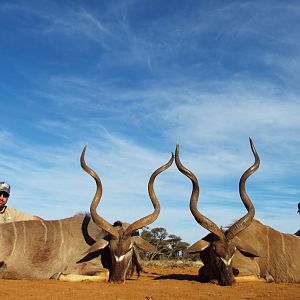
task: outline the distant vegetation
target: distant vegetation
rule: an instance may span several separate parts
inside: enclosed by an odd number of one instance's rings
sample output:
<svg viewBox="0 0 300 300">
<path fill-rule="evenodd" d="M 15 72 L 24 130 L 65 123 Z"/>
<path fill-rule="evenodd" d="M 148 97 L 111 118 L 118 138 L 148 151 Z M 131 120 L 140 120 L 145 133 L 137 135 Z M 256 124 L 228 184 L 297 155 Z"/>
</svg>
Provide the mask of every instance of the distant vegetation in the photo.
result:
<svg viewBox="0 0 300 300">
<path fill-rule="evenodd" d="M 140 236 L 156 247 L 156 249 L 160 251 L 161 254 L 153 253 L 148 253 L 144 252 L 140 253 L 141 258 L 146 261 L 159 260 L 173 260 L 193 258 L 186 253 L 189 243 L 182 241 L 181 237 L 173 234 L 168 234 L 167 230 L 162 227 L 158 227 L 151 229 L 149 227 L 145 227 L 141 232 Z"/>
</svg>

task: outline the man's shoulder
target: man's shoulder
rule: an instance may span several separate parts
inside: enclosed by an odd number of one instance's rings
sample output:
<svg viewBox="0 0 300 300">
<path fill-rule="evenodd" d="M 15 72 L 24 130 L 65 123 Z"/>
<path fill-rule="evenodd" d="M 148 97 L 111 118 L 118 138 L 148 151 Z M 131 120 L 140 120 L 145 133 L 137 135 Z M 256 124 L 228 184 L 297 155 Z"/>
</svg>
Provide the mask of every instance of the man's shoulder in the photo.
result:
<svg viewBox="0 0 300 300">
<path fill-rule="evenodd" d="M 19 211 L 13 207 L 7 206 L 6 208 L 6 212 L 9 212 L 14 213 Z"/>
<path fill-rule="evenodd" d="M 29 220 L 32 219 L 33 216 L 32 215 L 25 212 L 19 210 L 13 207 L 8 206 L 6 209 L 8 212 L 8 213 L 13 219 L 15 221 Z"/>
</svg>

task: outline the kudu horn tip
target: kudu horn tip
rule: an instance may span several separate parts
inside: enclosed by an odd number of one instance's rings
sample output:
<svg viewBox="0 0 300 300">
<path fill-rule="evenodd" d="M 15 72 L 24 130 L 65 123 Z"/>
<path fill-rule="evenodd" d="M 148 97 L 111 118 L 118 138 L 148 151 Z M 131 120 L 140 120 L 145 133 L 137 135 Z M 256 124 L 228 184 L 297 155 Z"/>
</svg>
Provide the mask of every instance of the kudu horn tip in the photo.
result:
<svg viewBox="0 0 300 300">
<path fill-rule="evenodd" d="M 85 144 L 80 157 L 80 162 L 83 169 L 85 165 L 85 160 L 84 156 L 85 158 L 85 153 L 87 148 L 87 144 Z"/>
<path fill-rule="evenodd" d="M 251 148 L 251 149 L 254 155 L 257 153 L 257 152 L 254 145 L 253 141 L 249 136 L 249 140 Z"/>
<path fill-rule="evenodd" d="M 179 143 L 176 144 L 175 154 L 176 156 L 179 155 Z"/>
</svg>

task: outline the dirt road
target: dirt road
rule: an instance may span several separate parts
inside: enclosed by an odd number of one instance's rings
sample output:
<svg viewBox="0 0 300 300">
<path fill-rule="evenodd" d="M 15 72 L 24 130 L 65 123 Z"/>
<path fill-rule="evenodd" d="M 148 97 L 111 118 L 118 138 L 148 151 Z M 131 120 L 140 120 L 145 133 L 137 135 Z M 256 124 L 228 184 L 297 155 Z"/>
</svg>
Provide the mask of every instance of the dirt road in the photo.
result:
<svg viewBox="0 0 300 300">
<path fill-rule="evenodd" d="M 0 280 L 1 288 L 1 299 L 42 299 L 46 300 L 51 299 L 83 299 L 90 300 L 94 299 L 101 300 L 169 300 L 186 299 L 190 300 L 197 299 L 207 299 L 212 300 L 231 299 L 285 299 L 289 300 L 300 299 L 300 284 L 269 284 L 260 282 L 258 283 L 238 283 L 230 287 L 223 287 L 210 283 L 204 284 L 197 282 L 197 268 L 193 267 L 170 267 L 166 268 L 154 267 L 146 267 L 144 272 L 138 280 L 134 278 L 120 285 L 105 283 L 82 282 L 78 283 L 71 283 L 47 280 L 43 281 L 23 280 Z"/>
</svg>

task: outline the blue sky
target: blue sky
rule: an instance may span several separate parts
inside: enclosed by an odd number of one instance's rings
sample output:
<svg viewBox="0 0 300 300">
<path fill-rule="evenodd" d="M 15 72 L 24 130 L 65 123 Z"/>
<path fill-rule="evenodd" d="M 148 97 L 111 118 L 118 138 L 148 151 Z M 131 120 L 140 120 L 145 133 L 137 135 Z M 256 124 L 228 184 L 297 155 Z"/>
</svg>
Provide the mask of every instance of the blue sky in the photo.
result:
<svg viewBox="0 0 300 300">
<path fill-rule="evenodd" d="M 200 187 L 199 210 L 219 225 L 226 225 L 246 213 L 239 197 L 238 184 L 240 176 L 254 162 L 248 140 L 251 136 L 261 159 L 261 168 L 247 181 L 247 190 L 256 208 L 256 217 L 280 231 L 292 233 L 299 229 L 299 217 L 296 213 L 300 194 L 300 76 L 300 5 L 298 1 L 99 1 L 4 1 L 0 3 L 0 99 L 2 108 L 0 134 L 2 144 L 0 154 L 1 179 L 11 183 L 12 189 L 10 204 L 19 209 L 50 219 L 65 218 L 81 211 L 87 211 L 95 190 L 95 182 L 80 167 L 79 158 L 84 145 L 88 145 L 86 161 L 101 177 L 103 185 L 103 197 L 97 211 L 110 222 L 120 219 L 131 222 L 153 211 L 147 192 L 147 184 L 152 171 L 167 162 L 177 143 L 181 144 L 181 162 L 198 176 Z M 178 172 L 175 165 L 156 178 L 155 189 L 161 204 L 161 215 L 151 227 L 162 226 L 170 233 L 181 236 L 183 240 L 192 243 L 208 232 L 196 223 L 189 210 L 191 182 Z"/>
</svg>

